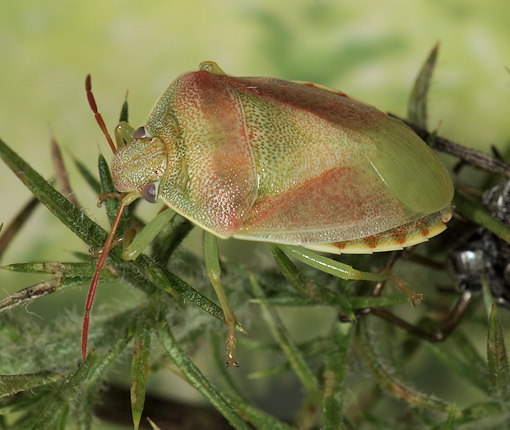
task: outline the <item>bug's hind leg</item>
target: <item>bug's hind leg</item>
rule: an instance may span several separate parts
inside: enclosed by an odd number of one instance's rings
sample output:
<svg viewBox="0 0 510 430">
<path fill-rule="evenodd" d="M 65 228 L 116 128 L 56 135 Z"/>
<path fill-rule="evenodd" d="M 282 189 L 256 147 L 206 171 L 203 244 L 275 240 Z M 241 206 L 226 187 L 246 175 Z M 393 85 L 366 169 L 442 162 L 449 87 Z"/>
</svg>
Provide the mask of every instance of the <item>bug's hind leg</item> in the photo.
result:
<svg viewBox="0 0 510 430">
<path fill-rule="evenodd" d="M 415 336 L 416 336 L 432 343 L 442 342 L 448 338 L 460 322 L 465 314 L 474 294 L 470 291 L 464 291 L 458 299 L 452 306 L 445 318 L 438 322 L 436 328 L 432 330 L 426 330 L 419 326 L 406 321 L 383 308 L 369 308 L 361 309 L 356 312 L 356 317 L 371 314 L 383 319 Z M 371 295 L 376 296 L 380 296 L 385 285 L 386 281 L 381 281 L 376 284 L 372 290 Z M 386 264 L 386 271 L 391 269 L 402 253 L 394 252 Z M 339 318 L 344 322 L 351 322 L 353 318 L 341 317 Z"/>
<path fill-rule="evenodd" d="M 420 294 L 416 293 L 403 281 L 394 275 L 388 267 L 378 273 L 375 273 L 357 270 L 351 266 L 334 260 L 328 257 L 319 254 L 303 247 L 287 245 L 278 245 L 281 249 L 296 259 L 310 266 L 322 271 L 346 280 L 362 280 L 380 282 L 390 281 L 401 291 L 408 297 L 413 306 L 422 301 L 424 297 Z"/>
</svg>

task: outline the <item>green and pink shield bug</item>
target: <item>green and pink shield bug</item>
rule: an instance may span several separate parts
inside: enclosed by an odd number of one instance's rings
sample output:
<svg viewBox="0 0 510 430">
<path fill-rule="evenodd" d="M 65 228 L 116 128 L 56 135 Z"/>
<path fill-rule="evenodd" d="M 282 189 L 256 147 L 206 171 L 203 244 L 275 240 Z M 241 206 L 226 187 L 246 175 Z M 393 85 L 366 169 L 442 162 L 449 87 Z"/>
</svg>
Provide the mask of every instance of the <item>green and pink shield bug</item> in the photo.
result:
<svg viewBox="0 0 510 430">
<path fill-rule="evenodd" d="M 111 165 L 114 186 L 122 195 L 121 205 L 108 240 L 104 246 L 90 290 L 85 313 L 82 341 L 82 356 L 86 357 L 89 316 L 101 268 L 105 264 L 123 208 L 141 196 L 150 202 L 160 201 L 206 231 L 206 265 L 215 289 L 220 290 L 219 265 L 213 262 L 217 256 L 213 237 L 261 241 L 279 244 L 296 258 L 318 267 L 337 267 L 336 275 L 348 279 L 386 280 L 392 275 L 361 272 L 303 248 L 330 253 L 368 253 L 401 249 L 422 242 L 444 230 L 451 213 L 453 186 L 450 176 L 431 149 L 408 127 L 400 121 L 343 93 L 316 84 L 262 77 L 235 77 L 227 75 L 214 62 L 203 62 L 197 71 L 181 75 L 169 86 L 156 103 L 144 127 L 134 130 L 126 123 L 121 123 L 116 130 L 117 144 Z M 233 354 L 235 318 L 224 297 L 218 292 L 229 330 L 227 364 L 236 364 Z M 89 78 L 87 89 L 92 108 L 101 123 L 91 92 Z"/>
</svg>

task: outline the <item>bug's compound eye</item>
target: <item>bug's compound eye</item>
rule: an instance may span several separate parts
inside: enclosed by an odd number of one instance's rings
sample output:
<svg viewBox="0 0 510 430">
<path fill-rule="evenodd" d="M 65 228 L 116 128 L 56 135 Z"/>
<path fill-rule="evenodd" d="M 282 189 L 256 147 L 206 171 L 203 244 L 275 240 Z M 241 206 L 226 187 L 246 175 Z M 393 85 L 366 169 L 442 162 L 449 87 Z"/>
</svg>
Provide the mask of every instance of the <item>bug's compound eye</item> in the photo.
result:
<svg viewBox="0 0 510 430">
<path fill-rule="evenodd" d="M 158 195 L 159 181 L 155 182 L 152 182 L 148 184 L 143 188 L 142 197 L 147 201 L 151 203 L 156 203 L 158 199 Z"/>
<path fill-rule="evenodd" d="M 145 128 L 146 127 L 140 126 L 142 127 L 137 128 L 134 133 L 133 136 L 134 139 L 140 139 L 148 136 L 147 135 Z"/>
</svg>

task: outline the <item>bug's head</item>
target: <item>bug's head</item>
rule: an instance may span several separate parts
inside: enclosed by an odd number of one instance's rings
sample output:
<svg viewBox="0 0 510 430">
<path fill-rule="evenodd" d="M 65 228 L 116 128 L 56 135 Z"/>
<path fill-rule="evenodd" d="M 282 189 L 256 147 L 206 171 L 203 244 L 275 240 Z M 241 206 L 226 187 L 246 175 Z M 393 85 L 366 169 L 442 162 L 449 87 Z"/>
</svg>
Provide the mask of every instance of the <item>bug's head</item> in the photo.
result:
<svg viewBox="0 0 510 430">
<path fill-rule="evenodd" d="M 144 127 L 140 127 L 134 133 L 132 137 L 133 141 L 121 148 L 114 154 L 111 165 L 112 176 L 115 188 L 120 192 L 136 192 L 142 197 L 148 201 L 153 203 L 157 201 L 158 193 L 158 186 L 167 166 L 167 156 L 164 143 L 158 138 L 150 136 Z"/>
</svg>

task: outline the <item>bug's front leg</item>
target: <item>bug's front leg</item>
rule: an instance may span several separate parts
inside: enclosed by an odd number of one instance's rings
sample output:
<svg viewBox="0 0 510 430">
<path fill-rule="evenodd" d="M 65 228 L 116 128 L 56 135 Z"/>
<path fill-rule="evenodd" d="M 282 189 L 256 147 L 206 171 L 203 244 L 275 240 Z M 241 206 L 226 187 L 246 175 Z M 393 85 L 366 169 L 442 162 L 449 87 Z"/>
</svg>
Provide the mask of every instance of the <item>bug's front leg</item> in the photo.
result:
<svg viewBox="0 0 510 430">
<path fill-rule="evenodd" d="M 219 260 L 216 237 L 206 231 L 204 234 L 204 257 L 207 274 L 218 298 L 224 315 L 225 322 L 227 326 L 227 347 L 226 354 L 227 356 L 226 365 L 231 366 L 238 367 L 239 363 L 235 359 L 235 344 L 236 340 L 235 336 L 236 318 L 225 294 L 221 281 L 221 270 Z"/>
<path fill-rule="evenodd" d="M 124 248 L 122 257 L 126 260 L 135 260 L 147 247 L 170 221 L 176 214 L 172 210 L 166 209 L 162 211 L 148 223 L 138 233 L 127 240 L 125 239 L 123 243 Z"/>
</svg>

